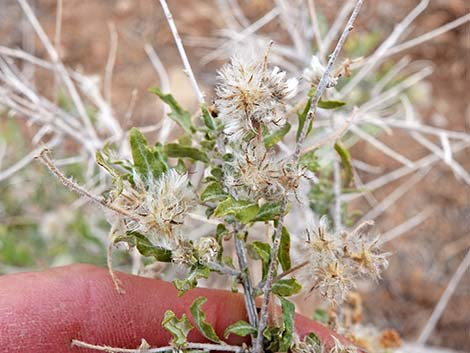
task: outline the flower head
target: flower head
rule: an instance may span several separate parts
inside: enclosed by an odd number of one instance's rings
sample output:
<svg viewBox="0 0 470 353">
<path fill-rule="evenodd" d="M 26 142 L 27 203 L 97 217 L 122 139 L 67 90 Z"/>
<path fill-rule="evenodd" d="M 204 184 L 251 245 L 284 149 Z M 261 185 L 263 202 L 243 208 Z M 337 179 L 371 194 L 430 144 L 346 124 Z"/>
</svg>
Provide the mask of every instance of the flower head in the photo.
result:
<svg viewBox="0 0 470 353">
<path fill-rule="evenodd" d="M 277 67 L 270 71 L 263 62 L 245 56 L 239 55 L 232 58 L 230 64 L 226 64 L 219 72 L 216 103 L 220 116 L 225 126 L 224 132 L 233 140 L 239 139 L 252 132 L 260 136 L 262 127 L 282 126 L 285 122 L 284 117 L 286 100 L 294 96 L 296 92 L 298 82 L 294 78 L 286 80 L 286 74 Z"/>
<path fill-rule="evenodd" d="M 325 67 L 321 63 L 317 56 L 313 55 L 309 66 L 305 69 L 303 73 L 303 77 L 307 80 L 313 85 L 317 85 L 320 81 L 321 78 L 325 72 Z M 330 88 L 336 86 L 337 82 L 337 78 L 333 77 L 330 74 L 328 78 L 327 87 Z"/>
<path fill-rule="evenodd" d="M 334 302 L 343 302 L 350 290 L 355 287 L 355 281 L 362 276 L 366 276 L 376 279 L 380 276 L 380 272 L 387 266 L 387 254 L 381 253 L 377 246 L 377 239 L 370 240 L 367 231 L 371 223 L 362 224 L 350 233 L 334 234 L 328 230 L 328 220 L 325 216 L 320 219 L 319 225 L 315 230 L 307 230 L 306 248 L 308 255 L 309 263 L 303 270 L 303 276 L 306 282 L 310 282 L 310 292 L 318 289 L 320 294 Z"/>
<path fill-rule="evenodd" d="M 120 193 L 112 202 L 114 204 L 125 210 L 131 214 L 135 215 L 134 219 L 120 219 L 126 231 L 137 231 L 147 236 L 150 241 L 156 245 L 166 248 L 174 248 L 178 237 L 174 232 L 174 228 L 182 224 L 185 217 L 192 204 L 193 199 L 191 190 L 188 186 L 188 180 L 187 175 L 181 175 L 172 168 L 155 180 L 148 180 L 145 184 L 136 176 L 134 186 L 128 182 L 124 182 L 123 189 Z"/>
</svg>

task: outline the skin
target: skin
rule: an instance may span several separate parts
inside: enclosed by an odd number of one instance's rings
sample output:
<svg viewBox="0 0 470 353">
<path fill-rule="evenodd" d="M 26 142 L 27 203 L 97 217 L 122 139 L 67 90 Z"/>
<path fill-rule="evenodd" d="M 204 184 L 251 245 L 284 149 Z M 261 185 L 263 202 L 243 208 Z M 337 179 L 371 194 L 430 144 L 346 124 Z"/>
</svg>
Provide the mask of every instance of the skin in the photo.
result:
<svg viewBox="0 0 470 353">
<path fill-rule="evenodd" d="M 179 318 L 184 312 L 190 318 L 189 307 L 195 298 L 203 295 L 209 299 L 203 306 L 207 320 L 214 326 L 219 337 L 223 337 L 223 331 L 229 325 L 247 317 L 242 296 L 221 290 L 195 289 L 179 298 L 173 284 L 159 280 L 143 278 L 122 273 L 117 273 L 125 293 L 118 294 L 106 269 L 80 264 L 45 271 L 8 275 L 0 277 L 0 346 L 2 351 L 12 353 L 29 352 L 42 353 L 95 352 L 87 349 L 71 347 L 71 339 L 78 339 L 88 343 L 125 348 L 137 348 L 142 337 L 153 347 L 166 346 L 171 337 L 160 325 L 166 310 L 172 309 Z M 329 346 L 333 332 L 319 324 L 297 314 L 296 319 L 296 330 L 302 336 L 313 331 Z M 195 328 L 189 335 L 189 339 L 194 342 L 206 342 Z M 231 344 L 239 344 L 244 340 L 232 334 L 227 342 Z"/>
</svg>

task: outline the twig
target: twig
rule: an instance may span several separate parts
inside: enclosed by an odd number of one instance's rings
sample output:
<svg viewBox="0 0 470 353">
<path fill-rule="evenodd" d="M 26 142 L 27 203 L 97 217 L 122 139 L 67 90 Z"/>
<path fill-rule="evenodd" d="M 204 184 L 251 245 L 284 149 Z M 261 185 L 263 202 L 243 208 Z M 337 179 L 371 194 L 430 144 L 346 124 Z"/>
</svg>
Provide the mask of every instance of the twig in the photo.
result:
<svg viewBox="0 0 470 353">
<path fill-rule="evenodd" d="M 358 15 L 364 0 L 358 0 L 346 26 L 333 52 L 330 56 L 330 58 L 323 74 L 321 78 L 314 97 L 303 128 L 299 137 L 292 160 L 294 163 L 298 160 L 305 139 L 307 134 L 308 128 L 316 112 L 317 106 L 327 86 L 331 70 L 349 34 L 353 29 L 353 25 Z"/>
<path fill-rule="evenodd" d="M 122 284 L 113 269 L 112 253 L 114 242 L 116 238 L 114 232 L 115 234 L 115 227 L 116 226 L 112 225 L 108 236 L 107 258 L 107 266 L 109 274 L 112 280 L 116 290 L 119 294 L 124 294 L 125 292 L 123 288 L 122 289 Z"/>
<path fill-rule="evenodd" d="M 241 271 L 239 271 L 230 267 L 221 265 L 221 264 L 213 262 L 208 262 L 210 263 L 206 263 L 207 267 L 208 267 L 212 270 L 217 271 L 223 274 L 231 276 L 238 277 L 242 275 Z"/>
<path fill-rule="evenodd" d="M 281 202 L 280 213 L 277 226 L 275 232 L 271 256 L 266 279 L 263 289 L 263 298 L 257 334 L 255 343 L 253 353 L 261 353 L 263 350 L 263 332 L 267 325 L 268 317 L 268 311 L 271 294 L 271 291 L 274 278 L 274 271 L 277 265 L 277 258 L 279 250 L 281 237 L 285 214 L 287 207 L 287 197 L 285 197 Z"/>
<path fill-rule="evenodd" d="M 341 194 L 342 184 L 340 164 L 336 158 L 333 163 L 333 182 L 334 180 L 333 188 L 334 200 L 333 211 L 334 229 L 338 235 L 342 228 L 341 201 Z"/>
<path fill-rule="evenodd" d="M 106 101 L 110 106 L 112 103 L 112 83 L 113 71 L 116 59 L 117 50 L 118 46 L 118 35 L 115 24 L 113 22 L 109 22 L 108 25 L 110 40 L 110 44 L 108 57 L 105 68 L 104 79 L 104 96 Z"/>
<path fill-rule="evenodd" d="M 314 33 L 314 36 L 319 53 L 323 53 L 324 53 L 324 48 L 321 36 L 317 15 L 315 3 L 315 0 L 308 0 L 310 15 Z M 323 58 L 322 54 L 320 54 L 319 57 L 320 61 L 323 61 Z"/>
<path fill-rule="evenodd" d="M 373 136 L 364 131 L 359 127 L 353 125 L 349 128 L 352 132 L 362 139 L 366 141 L 386 155 L 403 164 L 409 167 L 413 167 L 413 162 L 404 156 L 396 152 L 391 148 Z"/>
<path fill-rule="evenodd" d="M 22 9 L 39 37 L 61 77 L 70 94 L 71 98 L 75 105 L 80 116 L 83 121 L 90 136 L 95 142 L 99 142 L 99 140 L 95 130 L 87 113 L 84 105 L 80 97 L 57 52 L 44 31 L 26 0 L 17 0 Z"/>
<path fill-rule="evenodd" d="M 204 103 L 204 96 L 200 89 L 193 72 L 180 37 L 171 13 L 167 4 L 166 0 L 159 0 L 162 7 L 174 39 L 176 45 L 184 66 L 185 72 L 188 76 L 190 80 L 193 89 L 197 97 L 198 103 L 200 104 Z"/>
<path fill-rule="evenodd" d="M 426 209 L 390 230 L 382 234 L 379 239 L 379 244 L 384 244 L 391 241 L 396 238 L 407 232 L 420 224 L 426 220 L 432 213 L 432 209 Z"/>
<path fill-rule="evenodd" d="M 462 16 L 455 20 L 433 30 L 429 32 L 417 37 L 395 46 L 390 49 L 386 54 L 386 56 L 390 56 L 413 47 L 421 44 L 434 38 L 458 27 L 470 21 L 470 14 L 465 14 L 467 15 Z"/>
<path fill-rule="evenodd" d="M 30 162 L 34 160 L 38 153 L 44 149 L 44 145 L 40 147 L 35 149 L 29 153 L 20 160 L 13 165 L 9 167 L 4 170 L 0 170 L 0 182 L 10 177 L 16 173 L 20 170 L 26 167 Z M 60 138 L 56 136 L 51 141 L 46 144 L 48 148 L 52 148 L 56 146 L 61 140 Z"/>
<path fill-rule="evenodd" d="M 168 74 L 162 62 L 153 47 L 149 44 L 145 44 L 144 49 L 149 59 L 157 74 L 158 74 L 160 86 L 163 92 L 170 92 L 170 84 Z M 173 120 L 169 119 L 168 116 L 170 109 L 167 104 L 163 105 L 164 116 L 162 120 L 163 121 L 161 129 L 159 130 L 159 134 L 158 141 L 164 143 L 167 139 L 170 133 L 173 126 Z"/>
<path fill-rule="evenodd" d="M 427 7 L 430 0 L 421 0 L 419 4 L 396 26 L 390 35 L 378 48 L 367 62 L 367 63 L 346 85 L 341 91 L 341 97 L 343 97 L 350 93 L 364 77 L 373 70 L 386 53 L 398 40 L 404 32 L 410 25 Z"/>
<path fill-rule="evenodd" d="M 116 348 L 108 346 L 95 345 L 84 342 L 77 340 L 72 340 L 71 345 L 73 346 L 107 352 L 118 353 L 152 353 L 171 352 L 175 351 L 175 346 L 169 346 L 156 348 L 152 348 L 143 350 L 138 348 L 136 349 Z M 241 353 L 247 350 L 243 347 L 239 346 L 227 345 L 212 344 L 202 343 L 187 343 L 184 347 L 184 349 L 194 350 L 211 351 L 219 351 L 236 352 Z"/>
<path fill-rule="evenodd" d="M 409 180 L 397 187 L 394 191 L 389 194 L 378 204 L 372 209 L 365 214 L 357 223 L 359 224 L 364 222 L 367 220 L 375 219 L 386 211 L 412 188 L 426 176 L 430 169 L 430 167 L 424 169 L 419 171 L 415 174 L 411 176 Z"/>
<path fill-rule="evenodd" d="M 297 271 L 302 268 L 308 264 L 309 264 L 309 261 L 305 261 L 300 264 L 295 266 L 275 277 L 274 282 L 275 282 Z M 265 285 L 265 281 L 261 281 L 256 287 L 256 289 L 263 289 L 261 288 Z"/>
<path fill-rule="evenodd" d="M 436 325 L 443 313 L 449 301 L 456 289 L 463 276 L 469 267 L 470 265 L 470 251 L 469 249 L 466 255 L 453 275 L 448 284 L 444 292 L 438 302 L 425 326 L 422 331 L 417 341 L 420 344 L 424 344 L 428 340 Z"/>
<path fill-rule="evenodd" d="M 244 290 L 245 304 L 250 324 L 254 327 L 258 327 L 258 322 L 256 308 L 254 298 L 254 292 L 249 272 L 248 267 L 246 252 L 244 245 L 241 239 L 237 238 L 239 230 L 237 226 L 235 229 L 236 234 L 234 234 L 235 243 L 235 247 L 237 255 L 241 273 L 241 277 L 242 283 Z"/>
<path fill-rule="evenodd" d="M 123 209 L 107 203 L 105 200 L 94 195 L 68 178 L 55 166 L 54 162 L 50 159 L 49 154 L 49 150 L 46 148 L 41 151 L 37 157 L 66 187 L 84 197 L 121 215 L 127 217 L 132 220 L 137 222 L 141 219 Z"/>
</svg>

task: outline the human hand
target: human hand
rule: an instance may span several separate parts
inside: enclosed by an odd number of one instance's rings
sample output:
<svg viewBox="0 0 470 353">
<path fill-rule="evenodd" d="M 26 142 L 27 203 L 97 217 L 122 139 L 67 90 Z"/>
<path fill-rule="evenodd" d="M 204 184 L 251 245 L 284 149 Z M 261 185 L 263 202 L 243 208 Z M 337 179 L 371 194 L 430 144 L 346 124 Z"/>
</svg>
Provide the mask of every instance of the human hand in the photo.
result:
<svg viewBox="0 0 470 353">
<path fill-rule="evenodd" d="M 71 346 L 72 338 L 90 343 L 125 348 L 137 348 L 143 337 L 152 347 L 167 346 L 171 337 L 160 325 L 166 310 L 172 309 L 179 318 L 184 312 L 190 317 L 189 308 L 194 299 L 203 295 L 209 299 L 203 307 L 208 321 L 214 326 L 217 333 L 221 338 L 225 328 L 236 321 L 246 319 L 246 314 L 242 295 L 219 290 L 207 289 L 194 289 L 179 297 L 172 283 L 120 273 L 118 275 L 125 293 L 121 295 L 117 292 L 107 270 L 92 266 L 79 264 L 40 272 L 14 274 L 0 277 L 0 352 L 16 353 L 25 352 L 45 353 L 94 352 L 90 350 Z M 325 327 L 302 316 L 296 315 L 296 329 L 301 336 L 314 331 L 327 346 L 331 344 L 334 333 Z M 189 335 L 191 342 L 205 342 L 204 338 L 194 329 Z M 231 335 L 227 342 L 233 344 L 243 343 L 243 338 Z"/>
</svg>

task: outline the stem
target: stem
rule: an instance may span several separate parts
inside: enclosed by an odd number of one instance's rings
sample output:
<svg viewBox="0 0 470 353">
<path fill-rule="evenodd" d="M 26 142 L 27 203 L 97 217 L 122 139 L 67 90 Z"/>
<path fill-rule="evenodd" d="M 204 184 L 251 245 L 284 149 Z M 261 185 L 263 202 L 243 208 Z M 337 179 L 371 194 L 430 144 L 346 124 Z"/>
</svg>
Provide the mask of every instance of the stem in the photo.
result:
<svg viewBox="0 0 470 353">
<path fill-rule="evenodd" d="M 326 68 L 321 78 L 314 97 L 312 101 L 312 105 L 298 140 L 295 151 L 291 158 L 294 165 L 299 159 L 303 143 L 307 135 L 308 127 L 314 116 L 316 111 L 317 105 L 326 88 L 332 68 L 349 34 L 353 28 L 353 24 L 356 19 L 363 4 L 364 0 L 358 0 L 343 32 L 337 44 L 335 49 L 331 55 Z M 279 219 L 275 232 L 273 246 L 266 282 L 263 289 L 263 301 L 261 309 L 260 318 L 257 335 L 254 347 L 254 353 L 259 353 L 263 352 L 263 332 L 266 327 L 268 318 L 268 308 L 270 299 L 270 295 L 274 277 L 274 271 L 277 266 L 277 258 L 280 245 L 281 236 L 287 204 L 287 196 L 282 199 Z"/>
<path fill-rule="evenodd" d="M 241 353 L 246 351 L 246 349 L 240 346 L 224 345 L 215 344 L 195 343 L 188 343 L 182 348 L 186 349 L 190 349 L 208 351 L 221 351 L 234 352 Z M 106 346 L 95 345 L 84 342 L 77 340 L 72 340 L 71 346 L 73 346 L 90 349 L 107 352 L 118 353 L 141 353 L 145 351 L 139 348 L 136 349 L 118 348 Z M 167 346 L 163 347 L 146 349 L 145 352 L 150 353 L 171 352 L 178 351 L 177 347 L 171 346 Z"/>
<path fill-rule="evenodd" d="M 174 39 L 176 45 L 184 66 L 185 72 L 188 76 L 190 80 L 193 89 L 197 97 L 199 105 L 200 104 L 204 103 L 204 97 L 202 93 L 196 80 L 190 64 L 186 53 L 180 37 L 172 15 L 167 4 L 166 0 L 159 0 L 162 7 Z"/>
<path fill-rule="evenodd" d="M 121 215 L 133 220 L 133 221 L 140 222 L 140 218 L 134 215 L 123 209 L 107 203 L 104 199 L 98 197 L 92 194 L 88 191 L 68 178 L 58 169 L 54 163 L 50 158 L 48 154 L 49 150 L 46 148 L 39 153 L 38 158 L 66 187 L 84 197 Z"/>
<path fill-rule="evenodd" d="M 286 271 L 285 271 L 279 275 L 274 278 L 274 282 L 275 282 L 302 268 L 308 264 L 309 262 L 310 261 L 305 261 L 298 265 L 297 265 Z M 259 289 L 260 289 L 265 285 L 265 281 L 263 281 L 259 283 L 256 288 Z"/>
<path fill-rule="evenodd" d="M 283 225 L 284 221 L 285 213 L 287 206 L 287 197 L 284 197 L 281 203 L 280 213 L 277 226 L 275 232 L 272 252 L 267 276 L 266 281 L 263 288 L 263 300 L 261 309 L 260 318 L 257 335 L 254 347 L 254 353 L 261 353 L 263 350 L 263 332 L 266 327 L 268 319 L 268 309 L 270 297 L 274 276 L 274 271 L 277 265 L 277 258 L 279 250 L 282 230 Z"/>
<path fill-rule="evenodd" d="M 294 154 L 291 161 L 295 162 L 298 160 L 304 142 L 307 135 L 308 128 L 316 112 L 317 106 L 326 88 L 332 68 L 349 34 L 353 30 L 353 25 L 365 0 L 358 0 L 346 26 L 333 52 L 330 56 L 328 63 L 319 83 L 308 114 L 302 130 L 298 140 Z"/>
<path fill-rule="evenodd" d="M 208 267 L 212 270 L 222 273 L 226 275 L 237 277 L 241 277 L 242 274 L 241 271 L 231 268 L 227 266 L 224 266 L 218 263 L 212 262 L 208 262 L 210 263 L 206 263 L 207 267 Z"/>
<path fill-rule="evenodd" d="M 257 313 L 254 298 L 254 292 L 247 263 L 247 257 L 245 248 L 243 242 L 238 238 L 237 234 L 239 231 L 238 227 L 236 227 L 236 234 L 234 235 L 235 243 L 235 247 L 236 251 L 241 272 L 240 278 L 244 289 L 244 293 L 245 303 L 250 324 L 254 327 L 257 327 L 258 323 L 257 317 Z"/>
</svg>

